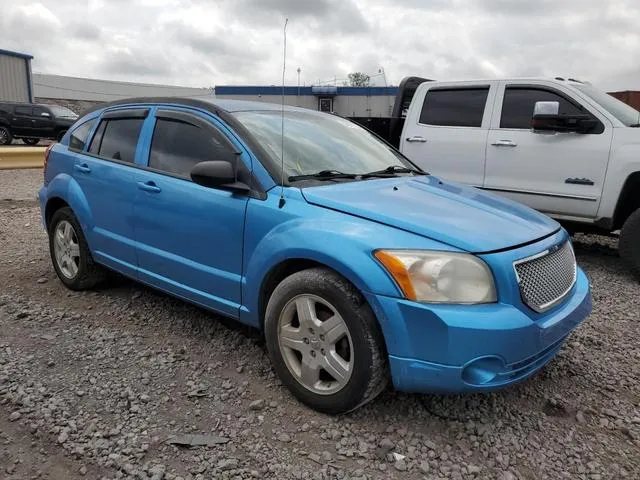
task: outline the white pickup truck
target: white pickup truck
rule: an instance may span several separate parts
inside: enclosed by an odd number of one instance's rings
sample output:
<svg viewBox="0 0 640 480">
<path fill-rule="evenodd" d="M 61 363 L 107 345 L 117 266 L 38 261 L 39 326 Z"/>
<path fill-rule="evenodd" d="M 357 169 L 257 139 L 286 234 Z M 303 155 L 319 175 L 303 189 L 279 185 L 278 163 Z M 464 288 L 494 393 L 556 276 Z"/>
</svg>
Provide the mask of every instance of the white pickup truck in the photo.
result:
<svg viewBox="0 0 640 480">
<path fill-rule="evenodd" d="M 394 111 L 389 139 L 411 160 L 425 170 L 441 177 L 492 191 L 528 205 L 557 219 L 573 232 L 592 232 L 608 234 L 620 230 L 619 251 L 631 270 L 640 278 L 640 127 L 640 112 L 586 83 L 561 79 L 513 79 L 443 82 L 410 77 L 402 83 Z"/>
</svg>

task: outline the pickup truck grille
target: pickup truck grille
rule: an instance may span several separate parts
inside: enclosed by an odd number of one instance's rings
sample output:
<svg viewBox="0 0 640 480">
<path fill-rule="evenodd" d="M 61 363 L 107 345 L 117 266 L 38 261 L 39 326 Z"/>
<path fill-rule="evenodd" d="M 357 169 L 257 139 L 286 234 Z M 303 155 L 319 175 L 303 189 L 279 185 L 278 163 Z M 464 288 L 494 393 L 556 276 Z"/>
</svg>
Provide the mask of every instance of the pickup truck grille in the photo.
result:
<svg viewBox="0 0 640 480">
<path fill-rule="evenodd" d="M 543 312 L 553 307 L 563 300 L 576 282 L 577 269 L 575 256 L 569 240 L 558 248 L 547 250 L 534 256 L 517 261 L 514 265 L 523 302 L 537 312 Z"/>
</svg>

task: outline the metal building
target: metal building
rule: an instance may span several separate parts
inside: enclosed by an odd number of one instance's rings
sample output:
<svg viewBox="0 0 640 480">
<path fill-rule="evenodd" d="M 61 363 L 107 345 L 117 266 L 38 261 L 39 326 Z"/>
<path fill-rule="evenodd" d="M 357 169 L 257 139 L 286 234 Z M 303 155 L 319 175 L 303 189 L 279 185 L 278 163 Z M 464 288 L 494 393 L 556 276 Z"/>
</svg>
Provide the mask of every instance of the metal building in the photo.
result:
<svg viewBox="0 0 640 480">
<path fill-rule="evenodd" d="M 0 49 L 0 100 L 8 101 L 31 102 L 33 101 L 31 62 L 33 57 L 31 55 Z"/>
<path fill-rule="evenodd" d="M 34 73 L 34 96 L 37 103 L 54 104 L 64 106 L 78 113 L 105 102 L 134 97 L 147 97 L 160 96 L 164 97 L 181 96 L 200 96 L 205 97 L 213 95 L 212 89 L 200 88 L 118 81 L 86 78 L 50 74 Z"/>
<path fill-rule="evenodd" d="M 319 86 L 306 86 L 302 87 L 286 86 L 284 90 L 285 104 L 327 112 L 332 112 L 345 117 L 391 117 L 398 87 L 377 87 Z M 274 86 L 215 86 L 215 96 L 219 99 L 236 99 L 278 103 L 282 102 L 283 87 Z"/>
</svg>

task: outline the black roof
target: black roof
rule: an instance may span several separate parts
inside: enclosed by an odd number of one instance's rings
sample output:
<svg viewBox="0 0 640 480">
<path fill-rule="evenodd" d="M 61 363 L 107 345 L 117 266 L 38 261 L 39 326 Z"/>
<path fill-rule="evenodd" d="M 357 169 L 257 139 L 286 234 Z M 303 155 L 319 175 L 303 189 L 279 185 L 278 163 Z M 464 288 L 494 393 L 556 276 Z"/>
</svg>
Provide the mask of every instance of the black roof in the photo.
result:
<svg viewBox="0 0 640 480">
<path fill-rule="evenodd" d="M 157 103 L 190 106 L 200 108 L 218 114 L 222 112 L 227 113 L 233 113 L 243 111 L 280 111 L 283 106 L 279 103 L 275 103 L 225 99 L 217 99 L 213 96 L 209 97 L 181 97 L 136 97 L 123 99 L 101 104 L 86 111 L 85 114 L 98 110 L 109 108 L 122 105 L 135 104 L 153 104 Z M 320 113 L 309 109 L 284 105 L 285 111 L 299 111 L 307 113 Z"/>
</svg>

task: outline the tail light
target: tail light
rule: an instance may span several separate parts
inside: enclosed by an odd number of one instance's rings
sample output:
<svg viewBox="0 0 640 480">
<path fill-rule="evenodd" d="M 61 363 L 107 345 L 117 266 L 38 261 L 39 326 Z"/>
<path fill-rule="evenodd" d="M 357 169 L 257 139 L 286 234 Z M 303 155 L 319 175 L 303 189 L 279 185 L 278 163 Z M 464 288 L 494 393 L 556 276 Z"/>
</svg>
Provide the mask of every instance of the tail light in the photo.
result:
<svg viewBox="0 0 640 480">
<path fill-rule="evenodd" d="M 43 173 L 45 176 L 46 178 L 46 170 L 50 152 L 55 143 L 51 143 L 46 149 L 44 155 Z"/>
</svg>

